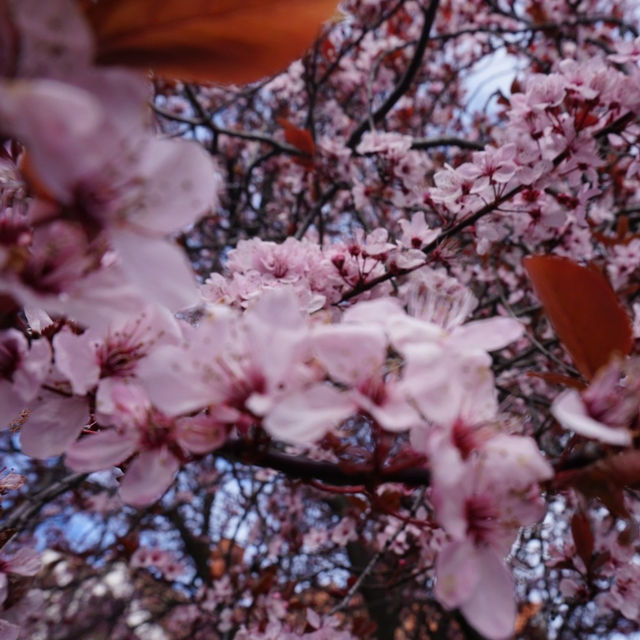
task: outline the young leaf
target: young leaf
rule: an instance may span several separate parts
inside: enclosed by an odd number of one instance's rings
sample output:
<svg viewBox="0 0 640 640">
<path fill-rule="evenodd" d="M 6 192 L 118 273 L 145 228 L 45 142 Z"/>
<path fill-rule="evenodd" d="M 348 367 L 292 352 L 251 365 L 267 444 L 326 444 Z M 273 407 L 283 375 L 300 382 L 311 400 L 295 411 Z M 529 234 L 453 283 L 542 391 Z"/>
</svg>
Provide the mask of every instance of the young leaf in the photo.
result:
<svg viewBox="0 0 640 640">
<path fill-rule="evenodd" d="M 595 268 L 581 266 L 566 258 L 557 256 L 533 256 L 525 259 L 524 266 L 530 276 L 535 290 L 558 336 L 569 352 L 577 368 L 587 379 L 591 379 L 597 370 L 608 362 L 614 353 L 625 355 L 629 353 L 633 344 L 632 325 L 627 313 L 621 305 L 605 276 Z"/>
<path fill-rule="evenodd" d="M 591 564 L 594 547 L 594 537 L 588 517 L 583 511 L 578 511 L 573 516 L 571 520 L 571 528 L 574 541 L 578 555 L 583 561 L 588 571 Z"/>
<path fill-rule="evenodd" d="M 169 0 L 101 0 L 96 3 L 85 3 L 84 9 L 93 29 L 97 45 L 96 61 L 105 64 L 115 64 L 152 69 L 159 74 L 190 80 L 241 83 L 252 81 L 280 70 L 297 57 L 311 44 L 322 22 L 330 17 L 336 9 L 337 0 Z"/>
<path fill-rule="evenodd" d="M 277 121 L 282 127 L 284 131 L 285 140 L 290 144 L 308 155 L 313 155 L 315 148 L 313 138 L 308 130 L 297 127 L 289 121 L 284 118 L 278 118 Z"/>
<path fill-rule="evenodd" d="M 315 151 L 315 145 L 310 132 L 306 129 L 299 128 L 284 118 L 278 118 L 277 121 L 283 129 L 286 142 L 295 147 L 305 154 L 305 156 L 293 158 L 298 163 L 310 169 L 313 165 L 313 161 L 312 157 Z"/>
</svg>

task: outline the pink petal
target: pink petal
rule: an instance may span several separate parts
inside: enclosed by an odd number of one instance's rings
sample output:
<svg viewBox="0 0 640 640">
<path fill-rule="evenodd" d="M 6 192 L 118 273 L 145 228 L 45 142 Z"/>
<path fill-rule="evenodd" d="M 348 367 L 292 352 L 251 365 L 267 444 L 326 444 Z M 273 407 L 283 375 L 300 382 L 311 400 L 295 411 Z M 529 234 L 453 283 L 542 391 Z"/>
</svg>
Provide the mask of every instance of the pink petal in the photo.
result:
<svg viewBox="0 0 640 640">
<path fill-rule="evenodd" d="M 386 398 L 382 404 L 376 404 L 368 397 L 357 391 L 353 392 L 353 396 L 355 401 L 360 408 L 366 411 L 385 429 L 389 431 L 396 432 L 404 431 L 418 424 L 424 423 L 422 419 L 411 404 L 407 401 L 402 393 L 398 391 L 398 385 L 388 381 L 386 384 Z"/>
<path fill-rule="evenodd" d="M 95 434 L 88 434 L 83 438 L 73 443 L 67 450 L 65 460 L 67 467 L 78 472 L 87 472 L 108 469 L 130 457 L 137 450 L 138 438 L 134 432 L 119 433 L 115 428 Z"/>
<path fill-rule="evenodd" d="M 85 398 L 69 398 L 52 393 L 46 395 L 41 402 L 33 411 L 21 429 L 21 442 L 23 453 L 38 458 L 45 458 L 63 453 L 78 437 L 89 418 L 88 405 Z"/>
<path fill-rule="evenodd" d="M 140 507 L 151 504 L 162 496 L 171 484 L 179 468 L 179 461 L 164 447 L 159 449 L 144 451 L 131 463 L 120 485 L 120 496 L 125 503 Z"/>
<path fill-rule="evenodd" d="M 223 349 L 236 315 L 226 308 L 218 307 L 202 319 L 198 327 L 183 326 L 185 339 L 182 345 L 163 345 L 153 349 L 139 364 L 137 374 L 155 406 L 167 415 L 173 416 L 194 411 L 212 404 L 217 404 L 225 400 L 229 385 L 228 374 L 217 363 L 223 355 Z"/>
<path fill-rule="evenodd" d="M 361 301 L 346 310 L 343 316 L 343 322 L 347 323 L 360 323 L 384 325 L 390 317 L 398 315 L 402 317 L 405 313 L 401 306 L 400 302 L 396 299 L 387 297 L 368 301 Z"/>
<path fill-rule="evenodd" d="M 435 595 L 439 602 L 449 609 L 459 607 L 469 599 L 482 581 L 482 576 L 477 556 L 475 549 L 470 541 L 465 541 L 449 543 L 439 554 L 436 565 L 436 573 L 437 579 L 435 589 Z"/>
<path fill-rule="evenodd" d="M 24 401 L 32 401 L 40 390 L 40 386 L 50 372 L 51 364 L 51 349 L 49 343 L 46 339 L 36 339 L 29 346 L 24 335 L 15 329 L 0 332 L 0 350 L 11 353 L 15 353 L 18 361 L 17 366 L 12 373 L 12 379 L 11 387 L 16 395 Z"/>
<path fill-rule="evenodd" d="M 512 636 L 516 618 L 515 587 L 512 574 L 503 561 L 489 546 L 476 552 L 476 564 L 481 580 L 471 597 L 459 607 L 469 623 L 489 640 L 503 640 Z"/>
<path fill-rule="evenodd" d="M 133 224 L 163 234 L 172 233 L 193 223 L 207 211 L 217 205 L 217 193 L 220 186 L 220 180 L 216 172 L 210 155 L 199 145 L 191 141 L 151 139 L 148 144 L 138 169 L 145 181 L 142 206 L 142 210 L 130 219 Z"/>
<path fill-rule="evenodd" d="M 384 333 L 380 327 L 374 325 L 345 324 L 335 326 L 319 327 L 313 334 L 309 341 L 314 355 L 326 369 L 329 375 L 334 381 L 346 384 L 356 384 L 360 381 L 365 380 L 379 372 L 386 357 L 387 340 Z"/>
<path fill-rule="evenodd" d="M 50 80 L 39 80 L 27 81 L 4 81 L 0 95 L 0 117 L 3 123 L 3 130 L 24 142 L 28 148 L 33 166 L 39 178 L 55 197 L 64 202 L 71 200 L 73 187 L 89 176 L 94 175 L 104 166 L 105 158 L 117 156 L 115 142 L 109 138 L 104 112 L 98 100 L 89 93 L 71 85 Z"/>
<path fill-rule="evenodd" d="M 17 75 L 24 77 L 32 77 L 71 76 L 90 64 L 93 52 L 92 35 L 86 22 L 70 0 L 56 0 L 43 3 L 39 0 L 22 0 L 11 4 L 15 25 L 20 35 L 20 54 L 18 58 L 19 70 Z"/>
<path fill-rule="evenodd" d="M 304 340 L 307 334 L 307 325 L 300 308 L 300 304 L 294 290 L 288 287 L 265 291 L 253 307 L 247 311 L 243 319 L 243 323 L 247 333 L 251 361 L 264 377 L 268 387 L 275 387 L 291 378 L 297 378 L 291 364 L 300 358 L 301 351 L 305 348 Z"/>
<path fill-rule="evenodd" d="M 485 443 L 484 450 L 487 461 L 484 466 L 483 477 L 489 486 L 493 481 L 494 486 L 499 486 L 508 468 L 510 488 L 514 491 L 518 489 L 525 490 L 533 484 L 552 478 L 554 474 L 553 468 L 543 456 L 534 440 L 530 437 L 499 433 Z"/>
<path fill-rule="evenodd" d="M 632 435 L 628 430 L 619 428 L 612 428 L 595 420 L 589 416 L 579 393 L 574 390 L 567 390 L 554 400 L 550 411 L 562 426 L 586 437 L 596 439 L 606 443 L 621 446 L 629 446 L 632 441 Z"/>
<path fill-rule="evenodd" d="M 76 335 L 67 326 L 61 331 L 56 334 L 53 341 L 56 368 L 70 381 L 73 392 L 78 395 L 84 395 L 98 383 L 100 372 L 95 344 L 90 339 L 86 334 Z"/>
<path fill-rule="evenodd" d="M 7 622 L 6 620 L 0 619 L 0 640 L 17 640 L 20 632 L 20 627 L 11 623 Z"/>
<path fill-rule="evenodd" d="M 310 444 L 320 439 L 331 429 L 337 426 L 354 412 L 355 405 L 348 395 L 326 384 L 318 383 L 306 389 L 289 395 L 279 402 L 267 416 L 264 421 L 264 427 L 274 437 L 290 442 L 304 444 Z"/>
<path fill-rule="evenodd" d="M 165 306 L 171 310 L 176 311 L 193 306 L 199 302 L 200 296 L 196 283 L 196 279 L 185 254 L 178 246 L 160 236 L 137 233 L 131 229 L 120 226 L 112 231 L 111 240 L 122 262 L 122 266 L 127 276 L 140 290 L 147 299 Z"/>
<path fill-rule="evenodd" d="M 19 549 L 13 556 L 3 558 L 6 572 L 16 574 L 23 576 L 34 576 L 40 571 L 41 565 L 41 555 L 33 549 L 24 547 Z"/>
<path fill-rule="evenodd" d="M 421 349 L 440 349 L 440 341 L 446 336 L 446 332 L 440 327 L 432 323 L 408 316 L 396 315 L 388 319 L 387 328 L 391 341 L 395 348 L 408 357 L 413 351 L 416 345 L 420 345 Z"/>
<path fill-rule="evenodd" d="M 515 319 L 498 317 L 470 322 L 453 330 L 449 339 L 459 350 L 475 350 L 492 351 L 501 349 L 522 336 L 524 329 L 522 324 Z"/>
<path fill-rule="evenodd" d="M 213 417 L 206 415 L 200 415 L 198 416 L 182 418 L 176 421 L 176 439 L 181 446 L 192 453 L 203 454 L 213 450 L 225 443 L 227 436 L 227 428 Z"/>
<path fill-rule="evenodd" d="M 57 313 L 75 321 L 81 325 L 90 327 L 95 331 L 101 330 L 108 331 L 114 319 L 130 318 L 138 314 L 146 305 L 146 301 L 138 288 L 128 281 L 119 264 L 112 262 L 90 273 L 80 280 L 76 280 L 64 296 L 36 296 L 29 288 L 14 289 L 13 293 L 29 304 L 38 305 L 53 313 Z M 116 255 L 112 252 L 106 255 L 113 260 Z"/>
</svg>

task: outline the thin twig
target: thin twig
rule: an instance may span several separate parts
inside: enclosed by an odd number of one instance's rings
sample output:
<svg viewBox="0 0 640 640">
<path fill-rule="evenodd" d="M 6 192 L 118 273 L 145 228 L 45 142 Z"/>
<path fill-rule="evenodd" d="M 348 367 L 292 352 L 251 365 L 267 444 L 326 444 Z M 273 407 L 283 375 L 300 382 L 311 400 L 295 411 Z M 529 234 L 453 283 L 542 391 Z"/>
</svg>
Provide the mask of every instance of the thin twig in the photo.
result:
<svg viewBox="0 0 640 640">
<path fill-rule="evenodd" d="M 358 590 L 366 578 L 380 559 L 389 549 L 403 530 L 406 528 L 406 522 L 402 522 L 394 534 L 387 541 L 383 547 L 374 554 L 358 578 L 351 587 L 341 601 L 332 608 L 329 615 L 333 615 L 347 607 L 351 599 Z M 417 508 L 422 501 L 426 489 L 424 487 L 416 497 L 410 511 L 412 517 Z"/>
<path fill-rule="evenodd" d="M 371 116 L 371 121 L 377 123 L 381 121 L 410 87 L 421 64 L 428 42 L 437 11 L 439 0 L 431 0 L 429 7 L 424 13 L 424 21 L 421 33 L 413 56 L 402 78 L 388 97 L 383 103 Z M 351 134 L 346 144 L 348 148 L 355 148 L 366 130 L 370 125 L 370 119 L 368 114 Z"/>
</svg>

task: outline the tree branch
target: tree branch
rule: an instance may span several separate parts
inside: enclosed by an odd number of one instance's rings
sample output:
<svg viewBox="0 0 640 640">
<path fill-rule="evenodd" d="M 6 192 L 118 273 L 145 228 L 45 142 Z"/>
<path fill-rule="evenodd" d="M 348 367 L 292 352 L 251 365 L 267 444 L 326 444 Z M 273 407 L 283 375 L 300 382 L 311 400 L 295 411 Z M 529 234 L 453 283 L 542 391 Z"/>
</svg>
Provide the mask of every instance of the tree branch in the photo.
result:
<svg viewBox="0 0 640 640">
<path fill-rule="evenodd" d="M 214 455 L 224 458 L 230 461 L 279 471 L 290 477 L 306 481 L 318 480 L 329 485 L 342 486 L 353 486 L 357 485 L 376 486 L 380 484 L 393 482 L 402 483 L 409 486 L 428 486 L 430 482 L 430 470 L 423 468 L 411 468 L 387 472 L 383 469 L 375 471 L 357 471 L 349 470 L 337 463 L 321 462 L 309 459 L 303 456 L 293 456 L 272 450 L 260 451 L 241 439 L 230 441 L 215 451 Z"/>
<path fill-rule="evenodd" d="M 373 114 L 362 121 L 352 133 L 345 145 L 353 149 L 356 147 L 370 123 L 370 122 L 377 123 L 381 121 L 410 87 L 421 64 L 430 36 L 430 32 L 436 16 L 439 0 L 431 0 L 429 7 L 426 11 L 423 11 L 424 17 L 424 24 L 412 59 L 403 76 L 392 92 L 384 102 Z"/>
<path fill-rule="evenodd" d="M 47 487 L 14 509 L 6 519 L 0 525 L 0 531 L 6 535 L 0 535 L 0 547 L 4 546 L 15 534 L 23 530 L 28 525 L 31 520 L 42 508 L 47 503 L 69 490 L 76 487 L 89 475 L 85 473 L 75 473 L 67 476 Z"/>
<path fill-rule="evenodd" d="M 437 137 L 439 138 L 423 139 L 414 139 L 411 145 L 411 149 L 418 150 L 428 149 L 437 147 L 454 146 L 462 149 L 479 150 L 484 150 L 485 146 L 483 143 L 454 137 Z"/>
</svg>

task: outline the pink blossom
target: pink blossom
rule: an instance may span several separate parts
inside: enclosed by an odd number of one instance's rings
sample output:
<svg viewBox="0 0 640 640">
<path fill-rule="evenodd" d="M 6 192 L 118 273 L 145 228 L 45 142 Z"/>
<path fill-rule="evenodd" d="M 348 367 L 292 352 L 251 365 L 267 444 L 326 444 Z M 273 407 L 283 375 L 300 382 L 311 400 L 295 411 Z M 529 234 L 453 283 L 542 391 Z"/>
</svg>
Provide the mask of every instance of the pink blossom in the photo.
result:
<svg viewBox="0 0 640 640">
<path fill-rule="evenodd" d="M 391 372 L 387 362 L 388 339 L 378 319 L 374 319 L 375 309 L 381 310 L 385 305 L 385 298 L 374 302 L 360 302 L 346 312 L 340 325 L 316 328 L 311 335 L 309 343 L 315 357 L 325 368 L 332 380 L 352 388 L 350 395 L 355 406 L 372 416 L 383 428 L 392 431 L 403 431 L 419 422 L 419 416 L 403 394 L 398 383 L 398 376 Z M 391 313 L 400 313 L 399 309 L 392 303 Z M 367 322 L 368 316 L 372 321 Z"/>
<path fill-rule="evenodd" d="M 588 388 L 580 394 L 574 390 L 567 390 L 555 399 L 551 408 L 551 412 L 561 425 L 584 436 L 619 446 L 630 446 L 636 427 L 640 403 L 638 364 L 635 360 L 625 361 L 614 359 L 609 365 L 598 372 Z"/>
<path fill-rule="evenodd" d="M 279 439 L 294 443 L 307 444 L 314 442 L 322 438 L 329 430 L 338 426 L 354 412 L 356 407 L 354 402 L 348 395 L 329 385 L 321 383 L 316 383 L 293 393 L 289 393 L 276 403 L 268 412 L 264 420 L 264 427 L 272 435 Z"/>
<path fill-rule="evenodd" d="M 623 64 L 629 62 L 638 62 L 640 59 L 640 37 L 638 37 L 630 41 L 621 41 L 615 43 L 616 53 L 609 55 L 609 59 L 613 62 Z"/>
<path fill-rule="evenodd" d="M 26 547 L 21 547 L 16 553 L 11 556 L 0 556 L 0 608 L 4 604 L 11 592 L 11 586 L 10 575 L 16 576 L 29 577 L 35 576 L 40 571 L 41 565 L 40 554 L 34 550 Z M 0 638 L 3 640 L 17 640 L 20 633 L 20 627 L 17 625 L 0 618 Z"/>
<path fill-rule="evenodd" d="M 500 434 L 486 441 L 481 449 L 468 458 L 461 472 L 459 465 L 451 466 L 438 450 L 433 451 L 432 462 L 434 499 L 438 520 L 453 539 L 439 554 L 436 567 L 436 596 L 446 608 L 458 607 L 473 626 L 486 636 L 498 640 L 511 635 L 515 621 L 515 608 L 513 579 L 503 560 L 516 537 L 518 528 L 539 520 L 545 508 L 537 494 L 536 483 L 551 477 L 554 473 L 531 439 Z"/>
<path fill-rule="evenodd" d="M 132 384 L 117 383 L 112 386 L 112 405 L 118 409 L 111 418 L 112 428 L 88 435 L 67 447 L 66 454 L 66 465 L 77 471 L 92 471 L 106 469 L 125 461 L 135 455 L 129 464 L 120 486 L 120 494 L 124 502 L 137 506 L 144 506 L 160 498 L 167 489 L 178 471 L 184 450 L 199 453 L 210 451 L 223 443 L 227 432 L 213 419 L 209 420 L 204 416 L 186 417 L 176 421 L 151 407 L 143 391 Z"/>
<path fill-rule="evenodd" d="M 165 344 L 175 344 L 179 342 L 180 330 L 177 322 L 164 308 L 148 306 L 145 310 L 132 317 L 114 318 L 107 330 L 97 329 L 90 329 L 79 335 L 65 327 L 53 339 L 56 369 L 68 379 L 75 394 L 83 395 L 97 386 L 97 397 L 103 413 L 107 412 L 106 405 L 109 395 L 108 389 L 113 380 L 135 380 L 139 362 L 145 357 L 152 348 Z"/>
<path fill-rule="evenodd" d="M 410 273 L 399 289 L 400 298 L 406 302 L 408 314 L 415 317 L 439 326 L 448 331 L 463 323 L 477 305 L 477 300 L 470 289 L 442 271 L 437 271 L 426 267 Z"/>
<path fill-rule="evenodd" d="M 92 234 L 103 229 L 120 256 L 125 273 L 146 295 L 172 305 L 188 306 L 196 301 L 195 285 L 184 257 L 176 247 L 165 241 L 164 236 L 192 222 L 214 203 L 217 183 L 210 158 L 203 150 L 185 141 L 155 140 L 127 116 L 128 129 L 124 132 L 116 109 L 107 110 L 96 96 L 88 91 L 50 80 L 18 81 L 6 85 L 0 93 L 0 112 L 5 130 L 25 141 L 38 178 L 59 203 L 60 212 L 71 211 Z M 157 276 L 164 269 L 171 275 L 162 279 Z M 104 139 L 104 144 L 96 144 L 97 139 Z"/>
<path fill-rule="evenodd" d="M 450 543 L 438 555 L 436 567 L 437 580 L 435 590 L 436 597 L 447 608 L 459 608 L 467 620 L 481 633 L 490 640 L 502 640 L 512 636 L 516 617 L 516 608 L 514 598 L 514 579 L 501 557 L 489 547 L 483 548 L 476 547 L 469 541 Z"/>
<path fill-rule="evenodd" d="M 167 414 L 176 415 L 207 406 L 224 405 L 235 410 L 234 417 L 238 418 L 241 413 L 248 413 L 252 416 L 265 416 L 280 398 L 315 380 L 316 375 L 306 364 L 308 349 L 305 342 L 308 330 L 307 322 L 300 309 L 295 293 L 288 287 L 264 292 L 240 318 L 226 308 L 215 308 L 202 319 L 198 327 L 184 327 L 185 341 L 181 346 L 166 346 L 155 349 L 141 365 L 141 378 L 154 403 Z"/>
<path fill-rule="evenodd" d="M 30 345 L 23 334 L 14 329 L 0 331 L 0 429 L 5 429 L 13 424 L 21 422 L 21 413 L 31 407 L 40 391 L 40 386 L 46 378 L 51 367 L 51 349 L 47 340 L 43 339 L 33 340 Z"/>
<path fill-rule="evenodd" d="M 400 243 L 407 248 L 422 249 L 433 241 L 439 234 L 438 230 L 430 228 L 425 222 L 424 214 L 417 212 L 412 215 L 410 221 L 405 219 L 398 221 L 402 231 L 400 239 Z"/>
</svg>

